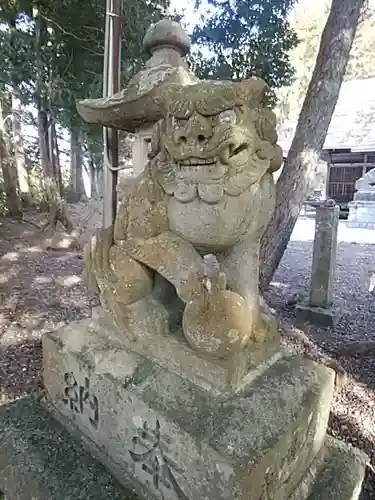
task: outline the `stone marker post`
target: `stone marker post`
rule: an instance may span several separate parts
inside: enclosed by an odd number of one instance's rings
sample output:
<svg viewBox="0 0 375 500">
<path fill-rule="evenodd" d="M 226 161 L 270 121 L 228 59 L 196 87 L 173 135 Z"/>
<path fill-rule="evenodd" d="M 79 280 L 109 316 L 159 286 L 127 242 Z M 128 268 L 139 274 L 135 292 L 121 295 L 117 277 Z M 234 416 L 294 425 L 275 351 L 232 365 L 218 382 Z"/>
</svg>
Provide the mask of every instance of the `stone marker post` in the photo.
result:
<svg viewBox="0 0 375 500">
<path fill-rule="evenodd" d="M 329 201 L 325 204 L 316 208 L 316 220 L 315 235 L 313 251 L 312 272 L 310 294 L 310 306 L 321 307 L 327 308 L 331 306 L 332 302 L 333 283 L 334 279 L 336 263 L 337 241 L 337 237 L 339 217 L 339 207 Z"/>
<path fill-rule="evenodd" d="M 338 300 L 333 301 L 333 288 L 336 264 L 337 238 L 339 219 L 339 206 L 336 206 L 334 200 L 328 200 L 316 208 L 316 222 L 312 264 L 312 269 L 310 289 L 310 293 L 308 301 L 297 304 L 297 318 L 307 320 L 326 326 L 334 326 L 341 317 L 342 307 Z"/>
</svg>

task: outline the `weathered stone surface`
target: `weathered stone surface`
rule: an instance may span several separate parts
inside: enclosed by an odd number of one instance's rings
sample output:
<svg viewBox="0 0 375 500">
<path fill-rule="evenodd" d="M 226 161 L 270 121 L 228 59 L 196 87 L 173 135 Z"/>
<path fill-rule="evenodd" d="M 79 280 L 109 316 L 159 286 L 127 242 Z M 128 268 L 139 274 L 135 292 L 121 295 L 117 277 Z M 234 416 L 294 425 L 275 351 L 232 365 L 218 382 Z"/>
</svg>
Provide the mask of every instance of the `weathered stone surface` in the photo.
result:
<svg viewBox="0 0 375 500">
<path fill-rule="evenodd" d="M 91 351 L 103 351 L 103 339 L 108 338 L 115 349 L 130 351 L 139 356 L 147 359 L 165 369 L 191 381 L 203 390 L 209 389 L 213 394 L 231 393 L 245 384 L 253 376 L 251 370 L 257 367 L 256 373 L 261 373 L 271 363 L 280 356 L 280 341 L 278 333 L 274 330 L 275 336 L 265 343 L 255 344 L 243 352 L 244 357 L 236 357 L 237 365 L 230 360 L 224 361 L 206 358 L 191 350 L 184 339 L 181 331 L 176 331 L 167 336 L 162 332 L 157 335 L 145 329 L 138 341 L 131 341 L 116 328 L 110 315 L 100 307 L 93 309 L 93 320 L 89 319 L 72 324 L 71 328 L 67 326 L 58 336 L 63 338 L 66 343 L 73 341 L 77 342 L 75 331 L 83 332 L 80 336 L 81 340 L 92 346 Z M 82 343 L 78 343 L 79 349 Z"/>
<path fill-rule="evenodd" d="M 365 222 L 351 221 L 347 221 L 345 225 L 349 228 L 354 228 L 371 229 L 375 229 L 375 221 L 373 222 Z"/>
<path fill-rule="evenodd" d="M 343 442 L 327 437 L 326 444 L 326 453 L 324 459 L 323 466 L 320 470 L 310 496 L 311 500 L 357 500 L 360 494 L 366 466 L 368 462 L 368 458 L 364 453 L 353 447 Z"/>
<path fill-rule="evenodd" d="M 136 500 L 136 496 L 129 491 L 125 491 L 105 469 L 85 452 L 81 444 L 75 442 L 62 426 L 58 423 L 33 398 L 27 397 L 13 403 L 0 407 L 0 489 L 6 496 L 6 500 Z"/>
<path fill-rule="evenodd" d="M 348 219 L 349 227 L 360 227 L 371 228 L 375 227 L 375 169 L 371 169 L 365 175 L 356 181 L 356 190 L 353 201 L 349 203 L 349 214 Z"/>
<path fill-rule="evenodd" d="M 362 201 L 358 200 L 349 203 L 349 214 L 347 223 L 349 227 L 357 227 L 372 228 L 375 224 L 375 201 Z"/>
<path fill-rule="evenodd" d="M 322 205 L 316 208 L 316 224 L 314 244 L 309 304 L 314 307 L 327 308 L 331 306 L 336 263 L 337 243 L 337 237 L 339 218 L 339 206 Z"/>
<path fill-rule="evenodd" d="M 95 329 L 93 321 L 90 329 L 85 322 L 77 322 L 44 337 L 44 382 L 57 416 L 71 429 L 83 435 L 90 447 L 121 481 L 132 475 L 135 489 L 143 498 L 173 500 L 181 499 L 190 500 L 201 498 L 217 500 L 283 500 L 288 498 L 319 451 L 324 439 L 333 387 L 333 374 L 331 370 L 298 357 L 277 358 L 262 370 L 250 372 L 247 380 L 237 392 L 219 394 L 202 381 L 200 387 L 174 371 L 165 369 L 151 360 L 121 347 L 112 330 L 106 332 L 102 324 Z"/>
<path fill-rule="evenodd" d="M 375 168 L 366 173 L 365 175 L 356 181 L 356 191 L 354 195 L 354 201 L 360 201 L 362 200 L 367 201 L 371 201 L 375 202 Z"/>
<path fill-rule="evenodd" d="M 310 290 L 309 298 L 299 300 L 296 305 L 296 314 L 298 322 L 307 321 L 329 327 L 335 327 L 340 320 L 344 310 L 344 304 L 342 300 L 338 299 L 333 300 L 333 290 L 336 262 L 338 225 L 339 221 L 339 208 L 332 199 L 327 201 L 317 206 L 316 211 L 316 223 Z"/>
<path fill-rule="evenodd" d="M 11 500 L 141 500 L 130 488 L 124 490 L 111 475 L 85 451 L 82 445 L 82 435 L 78 435 L 79 441 L 74 440 L 45 410 L 33 397 L 27 397 L 0 408 L 0 489 L 6 499 Z M 358 500 L 365 468 L 368 458 L 362 453 L 348 445 L 327 437 L 321 450 L 288 500 Z M 131 478 L 123 476 L 123 483 L 131 484 Z"/>
<path fill-rule="evenodd" d="M 44 379 L 52 411 L 74 433 L 81 434 L 87 445 L 124 485 L 130 479 L 140 497 L 158 500 L 287 500 L 322 451 L 333 387 L 333 372 L 302 358 L 281 356 L 276 321 L 259 295 L 259 242 L 274 210 L 275 196 L 274 174 L 284 161 L 277 139 L 275 115 L 264 105 L 268 86 L 256 77 L 240 82 L 198 81 L 189 71 L 183 58 L 191 46 L 187 35 L 180 26 L 165 19 L 148 30 L 143 47 L 152 55 L 145 68 L 131 80 L 129 88 L 110 98 L 84 101 L 76 106 L 86 121 L 147 134 L 136 143 L 139 175 L 124 190 L 114 225 L 99 231 L 85 248 L 85 276 L 91 290 L 100 296 L 102 307 L 95 309 L 93 318 L 71 324 L 44 337 Z M 337 237 L 338 209 L 328 204 L 317 209 L 317 236 L 315 241 L 310 306 L 328 311 L 331 306 Z M 150 144 L 146 137 L 154 123 Z"/>
<path fill-rule="evenodd" d="M 183 56 L 187 54 L 190 48 L 190 41 L 187 34 L 180 25 L 170 20 L 164 19 L 151 26 L 145 36 L 143 45 L 145 51 L 151 54 L 151 58 L 147 62 L 144 69 L 131 78 L 127 88 L 112 96 L 99 99 L 86 99 L 77 103 L 77 109 L 83 119 L 90 123 L 99 123 L 103 125 L 130 132 L 136 132 L 141 127 L 151 126 L 163 117 L 160 106 L 156 98 L 159 93 L 159 87 L 163 84 L 176 83 L 186 85 L 192 84 L 198 80 L 189 70 Z"/>
<path fill-rule="evenodd" d="M 284 161 L 277 139 L 275 115 L 265 105 L 267 85 L 256 77 L 241 82 L 196 80 L 183 59 L 190 47 L 189 38 L 179 25 L 166 19 L 151 27 L 144 39 L 144 48 L 151 56 L 144 69 L 132 78 L 127 89 L 109 98 L 83 101 L 76 106 L 82 117 L 89 122 L 140 133 L 135 145 L 137 177 L 125 185 L 114 224 L 98 232 L 85 247 L 85 276 L 90 289 L 99 296 L 102 306 L 93 310 L 93 318 L 74 323 L 44 337 L 44 382 L 48 395 L 48 407 L 73 434 L 77 435 L 125 486 L 130 482 L 141 498 L 167 500 L 287 500 L 319 459 L 326 431 L 334 379 L 332 371 L 305 359 L 280 353 L 276 321 L 259 295 L 259 242 L 274 210 L 275 196 L 274 174 Z M 331 306 L 338 217 L 337 210 L 328 204 L 318 210 L 310 306 L 327 308 Z"/>
<path fill-rule="evenodd" d="M 360 494 L 366 466 L 368 462 L 368 457 L 362 452 L 348 444 L 327 436 L 325 441 L 324 446 L 306 473 L 303 479 L 291 496 L 289 500 L 357 500 Z"/>
<path fill-rule="evenodd" d="M 189 53 L 191 45 L 190 39 L 186 31 L 181 26 L 181 25 L 168 19 L 163 19 L 150 27 L 145 36 L 143 42 L 143 49 L 151 55 L 161 47 L 165 47 L 169 46 L 180 51 L 182 57 Z"/>
<path fill-rule="evenodd" d="M 259 249 L 260 239 L 274 208 L 275 190 L 272 173 L 281 166 L 282 152 L 277 143 L 275 115 L 262 105 L 266 89 L 265 82 L 254 78 L 240 83 L 226 82 L 202 82 L 187 86 L 164 84 L 157 99 L 164 118 L 156 127 L 151 145 L 150 161 L 145 171 L 130 185 L 121 202 L 114 226 L 101 231 L 85 250 L 86 279 L 100 293 L 103 305 L 108 308 L 124 335 L 135 341 L 147 330 L 154 335 L 171 333 L 171 301 L 187 304 L 182 321 L 183 331 L 190 344 L 203 355 L 232 360 L 233 367 L 242 367 L 241 350 L 261 351 L 255 345 L 270 342 L 275 336 L 276 320 L 261 307 L 258 286 Z M 217 270 L 207 265 L 203 257 L 214 253 L 218 263 Z M 225 316 L 212 313 L 218 305 Z M 155 279 L 160 284 L 156 292 Z"/>
<path fill-rule="evenodd" d="M 296 312 L 297 321 L 302 322 L 306 321 L 323 326 L 335 328 L 344 313 L 344 301 L 340 299 L 336 299 L 332 302 L 330 307 L 315 307 L 310 305 L 308 300 L 297 303 L 295 308 Z"/>
</svg>

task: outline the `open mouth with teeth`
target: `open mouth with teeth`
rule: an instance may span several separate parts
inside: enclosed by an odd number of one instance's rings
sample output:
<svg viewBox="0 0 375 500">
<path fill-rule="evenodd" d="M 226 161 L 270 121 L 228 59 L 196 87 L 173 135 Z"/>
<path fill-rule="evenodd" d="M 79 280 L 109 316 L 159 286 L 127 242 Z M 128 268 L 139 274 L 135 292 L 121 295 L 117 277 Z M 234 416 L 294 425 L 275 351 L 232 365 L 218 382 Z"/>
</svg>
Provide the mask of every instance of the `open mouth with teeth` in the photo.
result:
<svg viewBox="0 0 375 500">
<path fill-rule="evenodd" d="M 214 182 L 223 178 L 227 171 L 227 166 L 223 164 L 223 162 L 219 161 L 219 157 L 203 158 L 191 157 L 177 162 L 176 161 L 177 168 L 176 173 L 177 177 L 186 181 L 199 182 Z"/>
<path fill-rule="evenodd" d="M 190 158 L 182 160 L 178 162 L 180 166 L 184 167 L 185 166 L 193 166 L 210 165 L 214 165 L 216 164 L 218 159 L 217 157 L 207 158 L 204 159 L 195 157 L 190 157 Z"/>
<path fill-rule="evenodd" d="M 178 161 L 177 164 L 181 167 L 191 167 L 212 166 L 216 165 L 219 161 L 223 164 L 228 164 L 230 160 L 244 153 L 248 154 L 247 153 L 248 149 L 248 143 L 242 143 L 238 145 L 232 143 L 225 146 L 220 152 L 219 156 L 217 156 L 206 158 L 192 157 Z"/>
</svg>

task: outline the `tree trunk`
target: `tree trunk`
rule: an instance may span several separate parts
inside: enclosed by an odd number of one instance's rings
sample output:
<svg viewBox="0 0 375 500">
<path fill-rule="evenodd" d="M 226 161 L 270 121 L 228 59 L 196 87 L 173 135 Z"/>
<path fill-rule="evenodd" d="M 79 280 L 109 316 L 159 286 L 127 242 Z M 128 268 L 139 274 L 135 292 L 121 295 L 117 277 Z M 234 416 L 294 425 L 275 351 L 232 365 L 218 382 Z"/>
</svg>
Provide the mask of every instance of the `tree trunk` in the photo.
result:
<svg viewBox="0 0 375 500">
<path fill-rule="evenodd" d="M 55 157 L 54 146 L 54 140 L 52 126 L 52 117 L 50 117 L 48 121 L 49 121 L 48 131 L 47 134 L 46 138 L 48 141 L 48 156 L 50 160 L 51 165 L 51 169 L 53 178 L 57 181 L 56 159 Z"/>
<path fill-rule="evenodd" d="M 55 177 L 53 165 L 50 158 L 48 116 L 46 111 L 40 108 L 37 115 L 40 157 L 43 174 L 43 178 L 42 183 L 44 195 L 43 197 L 43 201 L 40 207 L 42 211 L 46 211 L 52 214 L 56 211 L 56 207 L 60 205 L 61 200 L 59 187 Z M 40 106 L 40 101 L 37 102 Z"/>
<path fill-rule="evenodd" d="M 104 167 L 102 164 L 100 168 L 96 167 L 97 168 L 97 172 L 96 174 L 98 189 L 99 195 L 104 197 Z"/>
<path fill-rule="evenodd" d="M 49 153 L 49 141 L 48 118 L 47 113 L 44 109 L 40 108 L 38 110 L 37 123 L 38 121 L 38 131 L 40 154 L 41 165 L 43 172 L 44 178 L 50 180 L 51 182 L 55 180 L 54 177 L 53 167 Z"/>
<path fill-rule="evenodd" d="M 90 192 L 91 198 L 95 198 L 99 196 L 98 181 L 97 174 L 97 170 L 95 164 L 95 158 L 93 154 L 89 152 L 88 166 L 88 170 L 90 181 Z"/>
<path fill-rule="evenodd" d="M 41 208 L 50 212 L 52 218 L 62 203 L 59 186 L 55 174 L 52 159 L 50 155 L 49 126 L 49 114 L 45 78 L 45 69 L 42 58 L 42 48 L 47 42 L 47 34 L 48 32 L 46 22 L 38 8 L 34 7 L 33 14 L 35 21 L 35 52 L 36 74 L 36 87 L 34 95 L 35 104 L 38 112 L 37 118 L 41 165 L 43 172 L 44 205 Z M 40 3 L 39 8 L 42 8 Z"/>
<path fill-rule="evenodd" d="M 96 179 L 97 191 L 99 196 L 103 196 L 104 194 L 104 161 L 103 154 L 101 153 L 95 153 L 94 155 L 94 159 L 96 174 Z"/>
<path fill-rule="evenodd" d="M 61 197 L 63 196 L 63 183 L 61 170 L 60 159 L 60 153 L 57 136 L 55 122 L 52 118 L 49 130 L 49 155 L 52 160 L 53 174 L 55 179 L 58 186 L 58 190 Z"/>
<path fill-rule="evenodd" d="M 5 140 L 1 137 L 0 133 L 0 162 L 1 168 L 4 184 L 4 189 L 6 197 L 7 207 L 8 211 L 8 215 L 15 217 L 21 217 L 22 213 L 21 206 L 17 190 L 17 177 L 13 174 L 16 174 L 16 171 L 9 156 Z"/>
<path fill-rule="evenodd" d="M 276 199 L 276 209 L 262 239 L 261 250 L 261 263 L 260 286 L 262 291 L 267 288 L 278 266 L 287 246 L 295 224 L 299 215 L 301 206 L 308 192 L 310 182 L 318 166 L 320 156 L 333 113 L 337 102 L 364 0 L 332 0 L 330 12 L 321 37 L 320 46 L 313 73 L 300 114 L 294 137 L 281 174 L 277 182 Z"/>
<path fill-rule="evenodd" d="M 30 191 L 29 178 L 26 166 L 26 162 L 20 115 L 21 113 L 20 104 L 17 100 L 13 88 L 12 95 L 12 114 L 13 136 L 14 157 L 18 176 L 19 193 L 21 198 L 22 204 L 25 208 L 30 207 L 32 202 Z"/>
<path fill-rule="evenodd" d="M 15 10 L 9 19 L 10 37 L 10 44 L 11 48 L 10 61 L 11 104 L 12 122 L 12 141 L 15 165 L 17 171 L 19 194 L 22 204 L 25 208 L 30 207 L 32 203 L 28 172 L 27 171 L 23 137 L 21 123 L 21 115 L 22 111 L 19 99 L 20 95 L 19 86 L 20 88 L 20 76 L 17 70 L 18 63 L 17 46 L 16 41 L 18 37 L 17 26 L 17 16 Z"/>
<path fill-rule="evenodd" d="M 9 96 L 3 96 L 5 101 L 0 101 L 0 160 L 1 168 L 4 184 L 4 189 L 6 197 L 7 207 L 9 216 L 18 217 L 22 216 L 21 204 L 18 192 L 18 181 L 16 165 L 10 154 L 9 128 L 5 122 L 6 119 L 10 116 L 11 108 L 7 98 Z M 7 102 L 6 106 L 2 106 L 6 102 Z"/>
<path fill-rule="evenodd" d="M 42 58 L 42 47 L 48 43 L 47 36 L 48 31 L 46 21 L 42 16 L 40 10 L 42 6 L 41 2 L 38 6 L 33 8 L 33 16 L 35 20 L 35 52 L 36 74 L 36 87 L 34 95 L 35 102 L 38 113 L 37 119 L 41 161 L 43 172 L 43 184 L 46 207 L 50 214 L 50 220 L 45 224 L 44 229 L 50 225 L 56 229 L 57 223 L 60 222 L 68 233 L 72 233 L 73 225 L 68 215 L 67 205 L 60 195 L 60 190 L 54 170 L 50 155 L 49 126 L 49 119 L 48 102 L 45 79 L 45 68 Z"/>
<path fill-rule="evenodd" d="M 48 182 L 53 182 L 54 180 L 52 163 L 49 154 L 49 149 L 48 118 L 46 98 L 46 88 L 44 74 L 44 68 L 41 49 L 46 39 L 47 27 L 45 21 L 41 16 L 37 8 L 35 8 L 34 17 L 35 15 L 35 51 L 36 73 L 36 83 L 35 98 L 38 115 L 37 114 L 38 131 L 41 165 L 43 170 L 44 180 Z"/>
<path fill-rule="evenodd" d="M 76 202 L 80 201 L 86 197 L 85 189 L 83 179 L 83 153 L 80 141 L 79 133 L 77 129 L 71 129 L 70 154 L 71 158 L 70 177 L 70 199 L 72 202 Z"/>
</svg>

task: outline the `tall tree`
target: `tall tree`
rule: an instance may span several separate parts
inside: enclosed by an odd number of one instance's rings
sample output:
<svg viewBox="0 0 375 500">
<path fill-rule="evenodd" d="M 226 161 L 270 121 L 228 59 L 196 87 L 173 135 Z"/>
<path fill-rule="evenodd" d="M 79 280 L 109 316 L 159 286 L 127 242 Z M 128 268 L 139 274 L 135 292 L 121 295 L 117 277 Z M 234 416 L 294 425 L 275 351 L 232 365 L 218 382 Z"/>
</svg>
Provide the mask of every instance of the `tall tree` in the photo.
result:
<svg viewBox="0 0 375 500">
<path fill-rule="evenodd" d="M 21 203 L 18 192 L 18 182 L 17 169 L 11 153 L 11 98 L 10 94 L 3 88 L 0 94 L 0 166 L 3 179 L 7 205 L 9 215 L 14 216 L 19 216 L 22 214 Z"/>
<path fill-rule="evenodd" d="M 251 76 L 258 76 L 262 78 L 274 89 L 290 83 L 294 71 L 289 60 L 289 50 L 297 44 L 297 37 L 289 25 L 288 16 L 296 0 L 239 0 L 209 0 L 208 4 L 214 8 L 211 14 L 207 14 L 193 31 L 192 40 L 200 49 L 200 56 L 195 59 L 195 70 L 199 76 L 226 79 L 242 79 Z M 201 56 L 205 50 L 205 57 Z"/>
<path fill-rule="evenodd" d="M 26 160 L 24 146 L 24 142 L 21 123 L 22 112 L 20 108 L 20 102 L 17 98 L 14 86 L 12 89 L 12 138 L 14 154 L 14 159 L 16 166 L 18 179 L 19 191 L 23 207 L 28 208 L 31 204 L 31 200 L 29 178 L 26 166 Z"/>
<path fill-rule="evenodd" d="M 76 202 L 81 201 L 86 198 L 85 189 L 83 179 L 83 152 L 81 142 L 80 133 L 79 129 L 71 129 L 70 146 L 70 163 L 71 161 L 70 170 L 69 197 L 69 201 Z"/>
<path fill-rule="evenodd" d="M 330 12 L 321 37 L 320 45 L 313 74 L 304 101 L 293 140 L 281 174 L 277 183 L 276 209 L 263 237 L 261 248 L 261 289 L 268 286 L 289 242 L 292 231 L 299 215 L 301 205 L 308 192 L 311 179 L 317 169 L 320 156 L 331 119 L 337 102 L 364 1 L 365 0 L 332 0 Z"/>
<path fill-rule="evenodd" d="M 2 63 L 0 67 L 0 80 L 10 85 L 15 81 L 23 104 L 30 104 L 38 110 L 38 120 L 33 124 L 38 126 L 39 142 L 38 155 L 46 178 L 59 178 L 58 162 L 52 153 L 57 151 L 55 138 L 51 136 L 54 126 L 59 125 L 69 129 L 73 127 L 81 129 L 84 146 L 88 142 L 92 143 L 92 133 L 79 117 L 75 105 L 76 100 L 88 97 L 99 97 L 102 92 L 102 71 L 103 65 L 105 2 L 98 0 L 67 0 L 63 2 L 56 0 L 45 2 L 38 0 L 3 0 L 0 4 L 0 51 L 2 55 Z M 170 0 L 128 0 L 122 21 L 123 28 L 122 65 L 123 86 L 143 61 L 141 42 L 145 32 L 151 23 L 159 20 L 168 6 Z M 95 142 L 102 143 L 102 130 L 97 128 Z"/>
<path fill-rule="evenodd" d="M 298 46 L 290 50 L 290 61 L 295 70 L 292 84 L 284 87 L 277 92 L 278 101 L 276 109 L 279 124 L 287 118 L 291 121 L 296 121 L 301 110 L 302 105 L 312 74 L 319 47 L 321 35 L 330 10 L 330 0 L 300 0 L 292 11 L 290 23 L 292 28 L 296 33 L 299 40 Z M 348 62 L 344 78 L 345 80 L 369 78 L 375 76 L 375 59 L 373 55 L 375 51 L 375 11 L 369 7 L 362 12 Z"/>
</svg>

